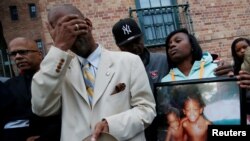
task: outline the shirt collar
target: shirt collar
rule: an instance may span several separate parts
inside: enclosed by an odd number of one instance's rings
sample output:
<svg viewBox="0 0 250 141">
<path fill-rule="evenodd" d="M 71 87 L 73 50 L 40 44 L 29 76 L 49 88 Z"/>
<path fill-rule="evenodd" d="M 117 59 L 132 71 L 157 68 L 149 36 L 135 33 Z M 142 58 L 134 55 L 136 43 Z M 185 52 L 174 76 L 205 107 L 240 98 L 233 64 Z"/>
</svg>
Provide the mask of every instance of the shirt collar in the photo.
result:
<svg viewBox="0 0 250 141">
<path fill-rule="evenodd" d="M 102 46 L 98 44 L 98 47 L 94 50 L 95 51 L 91 53 L 86 59 L 82 57 L 77 55 L 79 62 L 80 60 L 81 65 L 84 65 L 88 62 L 93 66 L 96 68 L 98 68 L 98 66 L 100 59 L 102 48 Z"/>
</svg>

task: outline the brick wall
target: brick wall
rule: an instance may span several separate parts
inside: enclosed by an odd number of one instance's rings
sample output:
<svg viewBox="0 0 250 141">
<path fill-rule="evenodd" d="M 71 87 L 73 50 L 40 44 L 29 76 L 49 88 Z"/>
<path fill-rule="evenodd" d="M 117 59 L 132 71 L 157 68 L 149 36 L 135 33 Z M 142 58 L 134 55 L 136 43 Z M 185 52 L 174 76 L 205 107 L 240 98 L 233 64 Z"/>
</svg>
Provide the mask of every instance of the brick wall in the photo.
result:
<svg viewBox="0 0 250 141">
<path fill-rule="evenodd" d="M 13 39 L 17 37 L 24 37 L 29 38 L 35 40 L 42 39 L 40 40 L 44 41 L 43 33 L 42 22 L 39 12 L 40 12 L 39 7 L 38 0 L 1 0 L 0 3 L 0 19 L 2 23 L 4 36 L 5 40 L 6 40 L 7 44 Z M 13 21 L 11 20 L 11 16 L 9 8 L 9 6 L 15 6 L 17 7 L 18 15 L 18 19 L 17 21 Z M 37 17 L 32 19 L 30 17 L 29 8 L 28 4 L 32 4 L 36 4 L 37 8 Z M 14 71 L 16 76 L 18 74 L 17 70 L 16 65 L 12 65 Z M 8 69 L 6 69 L 7 74 L 12 72 Z M 0 76 L 3 76 L 3 73 L 0 73 Z"/>
<path fill-rule="evenodd" d="M 112 27 L 116 21 L 117 22 L 120 18 L 128 17 L 128 11 L 129 7 L 135 7 L 134 0 L 40 0 L 40 5 L 42 10 L 41 14 L 42 18 L 43 21 L 47 21 L 47 14 L 49 9 L 55 5 L 65 3 L 65 4 L 70 3 L 77 7 L 78 8 L 92 21 L 93 25 L 93 34 L 96 40 L 96 42 L 103 44 L 105 48 L 112 50 L 118 50 L 118 49 L 115 44 L 112 33 Z M 44 24 L 43 27 L 45 31 L 45 37 L 48 45 L 52 43 L 52 41 L 48 32 Z"/>
<path fill-rule="evenodd" d="M 220 57 L 227 60 L 231 60 L 231 44 L 235 38 L 240 37 L 250 37 L 250 0 L 178 0 L 178 3 L 185 3 L 188 1 L 190 5 L 190 10 L 193 21 L 193 25 L 196 37 L 198 38 L 204 51 L 209 51 L 213 53 L 217 53 Z"/>
<path fill-rule="evenodd" d="M 1 0 L 0 3 L 0 18 L 2 22 L 3 27 L 4 35 L 5 38 L 7 43 L 14 38 L 20 36 L 29 38 L 34 40 L 41 39 L 43 40 L 43 32 L 42 23 L 39 12 L 38 5 L 38 1 L 40 0 Z M 34 3 L 36 4 L 38 13 L 37 14 L 37 18 L 31 19 L 30 17 L 28 4 L 31 4 L 29 3 Z M 16 21 L 12 21 L 10 15 L 9 6 L 11 6 L 13 5 L 17 6 L 18 14 L 19 19 Z"/>
<path fill-rule="evenodd" d="M 96 41 L 102 43 L 107 49 L 114 50 L 118 50 L 114 42 L 111 30 L 114 23 L 118 21 L 121 18 L 128 17 L 128 11 L 129 7 L 135 8 L 135 0 L 39 0 L 39 6 L 40 10 L 38 13 L 38 18 L 32 21 L 29 17 L 28 10 L 26 5 L 30 2 L 38 2 L 38 0 L 2 0 L 0 3 L 0 12 L 5 14 L 0 14 L 0 18 L 4 20 L 3 25 L 7 42 L 12 38 L 16 36 L 21 36 L 21 35 L 32 38 L 43 38 L 44 36 L 47 48 L 52 41 L 44 23 L 47 19 L 47 13 L 50 8 L 55 5 L 65 3 L 71 3 L 80 9 L 93 23 L 94 28 L 93 33 Z M 199 40 L 204 51 L 208 51 L 219 54 L 220 57 L 226 60 L 231 60 L 231 56 L 230 47 L 233 40 L 238 37 L 250 37 L 250 0 L 177 0 L 178 4 L 184 4 L 188 2 L 190 6 L 190 11 L 194 29 L 195 35 Z M 12 3 L 22 5 L 22 13 L 19 17 L 23 21 L 14 22 L 10 21 L 8 5 Z"/>
</svg>

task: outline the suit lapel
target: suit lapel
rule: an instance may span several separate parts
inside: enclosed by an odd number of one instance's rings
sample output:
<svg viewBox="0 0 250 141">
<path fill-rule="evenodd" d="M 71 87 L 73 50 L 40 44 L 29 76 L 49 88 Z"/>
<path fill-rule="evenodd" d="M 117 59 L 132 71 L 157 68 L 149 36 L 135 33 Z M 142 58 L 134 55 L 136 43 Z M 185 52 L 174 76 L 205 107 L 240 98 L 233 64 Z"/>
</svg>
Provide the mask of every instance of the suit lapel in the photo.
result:
<svg viewBox="0 0 250 141">
<path fill-rule="evenodd" d="M 109 56 L 108 51 L 104 49 L 102 49 L 101 59 L 100 60 L 96 77 L 94 89 L 93 104 L 93 108 L 94 106 L 101 96 L 105 91 L 112 78 L 114 74 L 114 71 L 112 67 L 113 66 L 113 62 Z"/>
<path fill-rule="evenodd" d="M 78 60 L 77 57 L 74 57 L 70 65 L 69 66 L 68 71 L 69 75 L 68 73 L 69 82 L 70 80 L 73 87 L 84 99 L 89 105 L 90 106 L 87 93 L 85 84 L 83 79 L 83 75 L 82 74 L 80 65 Z"/>
</svg>

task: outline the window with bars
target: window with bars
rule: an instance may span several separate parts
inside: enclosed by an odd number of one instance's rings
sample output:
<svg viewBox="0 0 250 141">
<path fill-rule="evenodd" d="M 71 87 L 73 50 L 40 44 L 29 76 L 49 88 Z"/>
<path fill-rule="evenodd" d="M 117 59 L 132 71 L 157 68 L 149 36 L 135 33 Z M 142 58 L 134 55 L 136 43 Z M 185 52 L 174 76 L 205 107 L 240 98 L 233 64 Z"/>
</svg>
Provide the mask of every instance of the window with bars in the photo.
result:
<svg viewBox="0 0 250 141">
<path fill-rule="evenodd" d="M 45 49 L 44 51 L 43 41 L 41 39 L 37 39 L 36 41 L 35 39 L 37 46 L 42 53 L 44 57 L 45 54 Z"/>
<path fill-rule="evenodd" d="M 42 40 L 41 39 L 37 39 L 36 42 L 37 46 L 41 51 L 43 47 Z"/>
<path fill-rule="evenodd" d="M 9 6 L 10 13 L 11 19 L 13 21 L 19 20 L 18 19 L 18 14 L 17 7 L 15 6 Z"/>
<path fill-rule="evenodd" d="M 190 24 L 192 23 L 190 16 L 189 18 L 188 9 L 188 4 L 181 5 L 177 5 L 176 1 L 174 0 L 135 0 L 136 5 L 136 9 L 131 9 L 131 7 L 129 11 L 130 17 L 135 18 L 140 26 L 142 31 L 144 34 L 144 38 L 145 46 L 148 47 L 153 47 L 160 46 L 164 45 L 167 35 L 171 32 L 182 27 L 186 28 L 192 32 L 192 29 Z"/>
<path fill-rule="evenodd" d="M 37 16 L 37 10 L 36 5 L 32 3 L 33 4 L 28 4 L 29 8 L 30 17 L 32 18 L 36 18 Z"/>
</svg>

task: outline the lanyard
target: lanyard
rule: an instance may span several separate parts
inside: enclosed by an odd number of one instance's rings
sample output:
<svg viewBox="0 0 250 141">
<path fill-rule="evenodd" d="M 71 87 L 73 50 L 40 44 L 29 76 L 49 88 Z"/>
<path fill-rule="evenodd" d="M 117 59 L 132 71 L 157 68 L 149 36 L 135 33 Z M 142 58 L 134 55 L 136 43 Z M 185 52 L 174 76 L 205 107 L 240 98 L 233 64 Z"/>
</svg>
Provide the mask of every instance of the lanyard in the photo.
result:
<svg viewBox="0 0 250 141">
<path fill-rule="evenodd" d="M 202 79 L 204 73 L 204 69 L 205 61 L 202 59 L 201 61 L 199 75 L 199 79 Z M 171 69 L 170 72 L 171 76 L 171 80 L 174 81 L 175 81 L 175 75 L 173 69 Z"/>
</svg>

